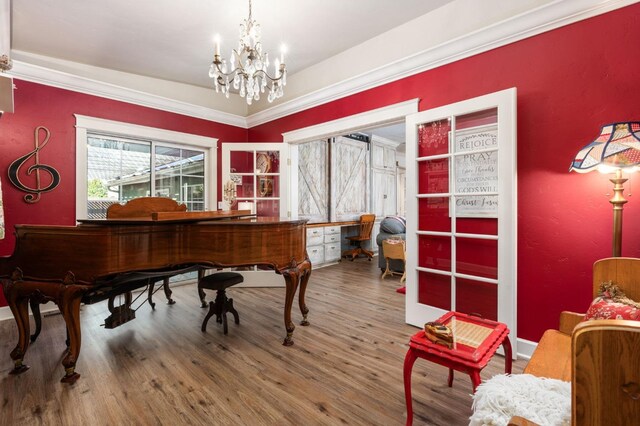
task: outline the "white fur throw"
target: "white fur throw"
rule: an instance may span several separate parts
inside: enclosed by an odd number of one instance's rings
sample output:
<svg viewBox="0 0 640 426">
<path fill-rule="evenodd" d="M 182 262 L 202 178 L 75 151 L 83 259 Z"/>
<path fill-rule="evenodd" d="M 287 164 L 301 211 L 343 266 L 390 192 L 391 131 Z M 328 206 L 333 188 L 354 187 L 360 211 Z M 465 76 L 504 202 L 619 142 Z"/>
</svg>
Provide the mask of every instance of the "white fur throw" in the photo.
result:
<svg viewBox="0 0 640 426">
<path fill-rule="evenodd" d="M 470 426 L 502 426 L 506 425 L 512 416 L 520 416 L 544 426 L 569 425 L 571 418 L 571 383 L 554 379 L 540 378 L 529 374 L 503 375 L 495 376 L 479 385 L 473 399 L 473 414 L 470 418 Z"/>
</svg>

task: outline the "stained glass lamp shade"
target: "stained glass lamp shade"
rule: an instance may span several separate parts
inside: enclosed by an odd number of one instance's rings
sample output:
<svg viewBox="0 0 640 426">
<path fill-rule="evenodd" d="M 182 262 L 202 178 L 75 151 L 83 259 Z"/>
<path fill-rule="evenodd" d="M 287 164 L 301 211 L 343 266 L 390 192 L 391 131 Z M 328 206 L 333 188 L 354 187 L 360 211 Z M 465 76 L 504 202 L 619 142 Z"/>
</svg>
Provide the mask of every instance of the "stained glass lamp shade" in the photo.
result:
<svg viewBox="0 0 640 426">
<path fill-rule="evenodd" d="M 614 184 L 614 195 L 610 202 L 613 206 L 614 216 L 613 257 L 621 257 L 622 221 L 622 212 L 623 206 L 627 201 L 623 196 L 623 184 L 628 180 L 622 177 L 622 172 L 632 172 L 640 169 L 640 122 L 620 122 L 603 126 L 600 135 L 592 142 L 580 150 L 573 161 L 570 170 L 582 173 L 597 170 L 603 173 L 615 173 L 615 177 L 609 180 Z"/>
</svg>

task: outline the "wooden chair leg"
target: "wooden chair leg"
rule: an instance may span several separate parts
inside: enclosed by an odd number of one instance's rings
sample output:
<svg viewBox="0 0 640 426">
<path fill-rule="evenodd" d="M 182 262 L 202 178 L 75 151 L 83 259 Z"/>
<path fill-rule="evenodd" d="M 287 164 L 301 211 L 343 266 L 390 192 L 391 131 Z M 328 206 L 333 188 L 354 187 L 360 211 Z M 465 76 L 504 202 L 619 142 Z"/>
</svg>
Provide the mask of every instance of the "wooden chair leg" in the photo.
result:
<svg viewBox="0 0 640 426">
<path fill-rule="evenodd" d="M 385 279 L 386 276 L 391 273 L 389 266 L 389 260 L 390 259 L 386 258 L 386 268 L 384 272 L 383 271 L 382 279 Z"/>
</svg>

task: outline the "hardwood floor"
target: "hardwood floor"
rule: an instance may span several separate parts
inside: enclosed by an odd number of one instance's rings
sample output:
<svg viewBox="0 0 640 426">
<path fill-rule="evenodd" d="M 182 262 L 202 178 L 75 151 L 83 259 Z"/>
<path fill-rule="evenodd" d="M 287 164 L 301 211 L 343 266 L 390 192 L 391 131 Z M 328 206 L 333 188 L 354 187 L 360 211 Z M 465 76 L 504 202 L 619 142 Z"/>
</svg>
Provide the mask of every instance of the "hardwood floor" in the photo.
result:
<svg viewBox="0 0 640 426">
<path fill-rule="evenodd" d="M 166 306 L 159 293 L 155 312 L 146 304 L 136 312 L 137 319 L 114 330 L 107 330 L 99 326 L 107 315 L 106 304 L 84 306 L 81 313 L 83 334 L 82 350 L 76 370 L 83 376 L 73 387 L 58 383 L 64 372 L 60 363 L 65 345 L 64 323 L 60 315 L 45 316 L 41 336 L 29 349 L 25 361 L 32 368 L 20 376 L 8 376 L 13 364 L 9 355 L 17 340 L 16 326 L 12 320 L 0 324 L 0 424 L 87 425 L 151 424 L 274 425 L 400 425 L 405 423 L 405 410 L 402 369 L 408 338 L 418 330 L 404 323 L 404 296 L 394 291 L 399 285 L 398 277 L 381 280 L 375 261 L 347 262 L 313 271 L 307 294 L 311 327 L 296 326 L 293 347 L 282 347 L 284 288 L 228 289 L 240 316 L 240 326 L 230 321 L 228 336 L 223 335 L 222 326 L 211 320 L 205 335 L 199 329 L 207 310 L 200 308 L 195 285 L 174 288 L 175 305 Z M 418 359 L 413 370 L 414 425 L 466 425 L 471 412 L 471 383 L 468 376 L 457 373 L 453 388 L 447 388 L 447 369 Z M 496 356 L 482 373 L 483 380 L 504 371 L 504 358 Z M 514 362 L 514 373 L 521 371 L 526 361 Z M 301 317 L 295 302 L 294 319 L 297 325 Z"/>
</svg>

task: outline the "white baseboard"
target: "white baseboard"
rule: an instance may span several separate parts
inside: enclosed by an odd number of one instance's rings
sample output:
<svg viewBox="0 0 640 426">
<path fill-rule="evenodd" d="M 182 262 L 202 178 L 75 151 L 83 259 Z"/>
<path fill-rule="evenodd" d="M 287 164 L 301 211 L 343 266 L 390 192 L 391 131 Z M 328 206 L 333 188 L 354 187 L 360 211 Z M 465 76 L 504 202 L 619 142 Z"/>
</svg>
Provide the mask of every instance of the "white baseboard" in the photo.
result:
<svg viewBox="0 0 640 426">
<path fill-rule="evenodd" d="M 13 320 L 14 318 L 9 306 L 0 307 L 0 321 L 9 320 Z M 43 305 L 41 308 L 41 314 L 44 315 L 51 312 L 57 312 L 58 310 L 57 306 L 53 303 L 51 304 Z M 32 315 L 31 311 L 29 314 Z"/>
<path fill-rule="evenodd" d="M 537 343 L 521 338 L 517 338 L 518 352 L 517 354 L 518 358 L 530 359 L 533 353 L 537 346 Z"/>
</svg>

